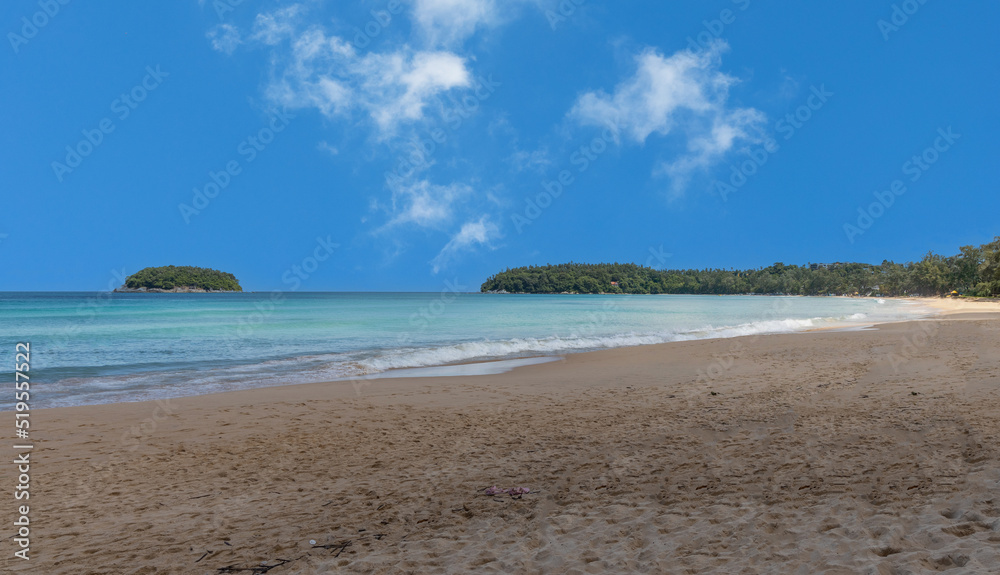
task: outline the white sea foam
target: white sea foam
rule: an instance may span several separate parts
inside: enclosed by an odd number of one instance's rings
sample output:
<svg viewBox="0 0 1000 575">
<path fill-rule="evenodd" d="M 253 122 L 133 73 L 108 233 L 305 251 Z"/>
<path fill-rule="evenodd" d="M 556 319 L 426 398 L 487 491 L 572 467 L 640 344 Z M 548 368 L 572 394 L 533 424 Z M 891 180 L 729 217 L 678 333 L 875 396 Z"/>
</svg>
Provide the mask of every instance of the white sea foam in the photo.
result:
<svg viewBox="0 0 1000 575">
<path fill-rule="evenodd" d="M 776 333 L 789 333 L 848 322 L 854 322 L 866 319 L 868 314 L 856 313 L 844 318 L 824 318 L 768 320 L 732 326 L 716 327 L 709 326 L 699 329 L 681 332 L 662 332 L 641 334 L 629 333 L 590 337 L 575 337 L 521 338 L 493 341 L 489 340 L 475 341 L 430 348 L 411 348 L 386 351 L 375 356 L 356 363 L 362 374 L 371 374 L 396 369 L 442 365 L 467 361 L 531 355 L 551 355 L 563 353 L 636 346 L 702 339 L 734 337 Z"/>
</svg>

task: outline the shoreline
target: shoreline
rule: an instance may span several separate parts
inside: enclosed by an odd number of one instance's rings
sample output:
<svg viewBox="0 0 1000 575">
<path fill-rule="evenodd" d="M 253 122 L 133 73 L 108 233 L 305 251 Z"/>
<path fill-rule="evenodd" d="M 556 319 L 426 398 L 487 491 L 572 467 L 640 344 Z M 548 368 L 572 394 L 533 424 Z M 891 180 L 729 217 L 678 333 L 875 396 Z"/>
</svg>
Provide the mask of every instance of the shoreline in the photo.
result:
<svg viewBox="0 0 1000 575">
<path fill-rule="evenodd" d="M 389 383 L 395 386 L 409 382 L 420 383 L 423 379 L 460 380 L 474 380 L 497 377 L 510 378 L 520 375 L 534 375 L 533 370 L 545 371 L 568 362 L 602 361 L 605 354 L 612 356 L 645 351 L 649 353 L 666 352 L 677 346 L 696 346 L 701 343 L 715 348 L 725 342 L 734 342 L 731 347 L 741 347 L 744 340 L 755 340 L 767 338 L 788 338 L 803 334 L 856 334 L 859 330 L 841 327 L 832 327 L 792 332 L 766 333 L 728 337 L 673 341 L 661 343 L 592 350 L 555 356 L 533 356 L 509 359 L 502 358 L 414 368 L 396 368 L 370 375 L 322 381 L 258 387 L 203 394 L 128 402 L 117 402 L 43 408 L 32 408 L 32 412 L 41 413 L 120 407 L 124 406 L 155 409 L 158 404 L 183 401 L 188 402 L 211 398 L 214 402 L 230 396 L 237 400 L 239 395 L 280 395 L 281 390 L 288 390 L 290 395 L 298 395 L 309 389 L 317 389 L 339 383 L 352 383 L 354 388 L 371 386 L 373 381 L 380 384 Z M 920 329 L 914 326 L 922 322 L 963 321 L 995 321 L 1000 325 L 1000 303 L 996 304 L 997 309 L 992 309 L 992 302 L 985 302 L 991 304 L 990 308 L 975 309 L 962 307 L 941 306 L 939 314 L 924 318 L 874 324 L 860 324 L 856 327 L 875 327 L 874 331 L 893 327 L 920 333 Z M 391 372 L 431 369 L 538 359 L 548 360 L 516 366 L 504 371 L 468 375 L 424 376 L 390 376 Z M 0 416 L 9 416 L 14 411 L 0 411 Z"/>
<path fill-rule="evenodd" d="M 903 298 L 882 298 L 885 299 L 896 299 L 902 301 L 909 301 L 928 305 L 941 311 L 944 316 L 970 312 L 1000 312 L 1000 300 L 996 299 L 982 298 L 978 298 L 971 300 L 964 298 L 938 297 L 907 297 Z"/>
<path fill-rule="evenodd" d="M 33 409 L 42 410 L 103 405 L 142 403 L 229 393 L 238 393 L 249 390 L 279 388 L 320 383 L 363 381 L 374 379 L 391 379 L 411 377 L 438 377 L 475 376 L 499 373 L 492 370 L 491 363 L 553 361 L 569 356 L 610 350 L 652 346 L 660 346 L 692 341 L 706 341 L 729 340 L 745 337 L 759 337 L 765 335 L 790 335 L 830 331 L 839 332 L 851 332 L 876 326 L 920 320 L 925 318 L 908 318 L 893 322 L 866 323 L 861 322 L 856 325 L 816 327 L 777 333 L 710 337 L 625 346 L 583 351 L 565 351 L 546 354 L 466 360 L 436 365 L 393 368 L 370 374 L 344 377 L 331 380 L 306 381 L 287 384 L 268 385 L 235 389 L 226 391 L 143 399 L 132 401 L 114 401 L 82 404 L 70 406 L 38 407 Z M 948 298 L 912 297 L 908 298 L 872 298 L 907 302 L 929 307 L 938 311 L 932 317 L 950 317 L 965 313 L 1000 313 L 1000 302 L 976 301 L 972 302 Z M 455 375 L 448 374 L 449 368 L 461 368 L 465 366 L 479 366 L 483 373 L 466 373 L 459 369 Z M 443 369 L 446 373 L 439 375 L 425 375 L 419 372 L 435 372 Z M 856 296 L 832 296 L 856 299 Z M 0 410 L 0 414 L 13 412 L 9 410 Z M 793 297 L 789 296 L 765 296 L 770 297 Z M 518 369 L 518 365 L 509 369 Z"/>
<path fill-rule="evenodd" d="M 1000 324 L 1000 302 L 982 302 L 983 306 L 948 305 L 952 302 L 944 302 L 939 305 L 932 305 L 939 313 L 928 317 L 870 324 L 860 323 L 856 326 L 827 327 L 780 333 L 763 333 L 736 336 L 672 341 L 660 343 L 609 348 L 553 355 L 542 355 L 513 358 L 494 358 L 482 360 L 473 360 L 430 366 L 395 368 L 373 374 L 328 380 L 247 388 L 210 393 L 135 401 L 88 404 L 31 409 L 35 412 L 121 406 L 155 406 L 160 403 L 202 398 L 234 396 L 256 392 L 273 392 L 277 390 L 294 390 L 298 388 L 312 388 L 340 383 L 351 383 L 356 390 L 360 386 L 370 386 L 372 381 L 382 382 L 419 381 L 430 378 L 451 379 L 456 378 L 512 377 L 530 370 L 562 363 L 570 358 L 647 349 L 653 351 L 683 344 L 718 344 L 722 342 L 734 341 L 731 347 L 739 347 L 743 340 L 756 340 L 760 338 L 791 337 L 802 334 L 835 333 L 846 334 L 861 331 L 872 331 L 891 326 L 903 326 L 928 321 L 997 320 Z M 448 375 L 411 375 L 411 372 L 444 368 L 522 362 L 526 363 L 498 371 L 487 371 L 483 373 Z M 897 298 L 924 303 L 923 298 Z M 14 414 L 12 410 L 0 411 L 0 416 Z M 406 372 L 402 375 L 392 375 L 396 372 Z"/>
<path fill-rule="evenodd" d="M 882 324 L 875 331 L 758 335 L 603 350 L 569 355 L 562 361 L 522 367 L 503 374 L 302 384 L 146 402 L 41 409 L 32 415 L 33 462 L 39 465 L 32 495 L 33 568 L 54 574 L 87 572 L 206 573 L 296 559 L 273 572 L 438 572 L 477 570 L 500 572 L 636 571 L 765 569 L 851 572 L 960 563 L 973 573 L 1000 560 L 994 526 L 1000 526 L 1000 510 L 990 504 L 999 474 L 1000 413 L 994 408 L 1000 395 L 1000 320 L 995 313 L 973 312 L 955 318 Z M 489 485 L 529 487 L 533 492 L 518 499 L 482 495 Z M 0 564 L 20 572 L 6 557 Z M 0 519 L 14 521 L 6 507 Z"/>
</svg>

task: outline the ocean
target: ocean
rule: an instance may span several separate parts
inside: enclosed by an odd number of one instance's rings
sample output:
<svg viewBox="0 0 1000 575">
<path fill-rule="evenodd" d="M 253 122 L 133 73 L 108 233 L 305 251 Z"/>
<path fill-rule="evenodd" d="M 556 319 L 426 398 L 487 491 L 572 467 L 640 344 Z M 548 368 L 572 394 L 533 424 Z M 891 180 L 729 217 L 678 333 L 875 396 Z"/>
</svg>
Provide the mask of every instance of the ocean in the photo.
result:
<svg viewBox="0 0 1000 575">
<path fill-rule="evenodd" d="M 36 408 L 155 399 L 297 383 L 331 381 L 331 385 L 348 385 L 341 380 L 404 369 L 503 359 L 558 356 L 583 351 L 687 340 L 802 331 L 824 327 L 849 327 L 910 319 L 932 314 L 926 307 L 904 301 L 830 297 L 648 295 L 493 295 L 445 291 L 441 293 L 281 293 L 205 294 L 119 294 L 103 292 L 0 293 L 0 346 L 13 362 L 16 343 L 31 343 L 31 405 Z M 0 409 L 12 409 L 13 392 L 0 402 Z M 454 373 L 475 373 L 477 368 L 465 367 Z"/>
</svg>

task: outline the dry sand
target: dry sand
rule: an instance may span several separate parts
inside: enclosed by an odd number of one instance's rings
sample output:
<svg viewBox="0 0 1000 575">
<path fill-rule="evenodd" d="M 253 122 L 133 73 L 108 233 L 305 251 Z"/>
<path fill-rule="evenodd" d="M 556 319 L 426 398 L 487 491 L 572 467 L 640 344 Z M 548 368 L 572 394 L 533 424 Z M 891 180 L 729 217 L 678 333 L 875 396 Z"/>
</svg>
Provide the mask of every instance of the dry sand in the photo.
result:
<svg viewBox="0 0 1000 575">
<path fill-rule="evenodd" d="M 148 403 L 37 410 L 32 416 L 32 561 L 13 560 L 9 538 L 0 571 L 46 574 L 188 574 L 267 573 L 859 573 L 1000 573 L 1000 407 L 1000 316 L 983 312 L 994 307 L 966 307 L 940 319 L 879 326 L 877 330 L 746 337 L 592 352 L 495 376 L 380 380 L 288 386 Z M 490 485 L 532 488 L 521 498 L 484 495 Z M 10 534 L 15 505 L 11 495 L 0 516 Z M 11 494 L 14 466 L 4 465 L 2 480 Z M 0 415 L 5 430 L 13 425 L 10 412 Z"/>
</svg>

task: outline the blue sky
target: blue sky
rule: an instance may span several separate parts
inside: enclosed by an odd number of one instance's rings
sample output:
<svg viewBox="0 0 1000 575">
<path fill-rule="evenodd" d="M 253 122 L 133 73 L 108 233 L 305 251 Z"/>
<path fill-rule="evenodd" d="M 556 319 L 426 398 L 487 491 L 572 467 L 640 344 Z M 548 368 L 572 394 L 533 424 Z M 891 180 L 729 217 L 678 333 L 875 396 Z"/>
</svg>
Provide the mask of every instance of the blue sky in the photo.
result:
<svg viewBox="0 0 1000 575">
<path fill-rule="evenodd" d="M 998 3 L 932 0 L 771 3 L 755 0 L 598 2 L 594 0 L 428 0 L 354 2 L 217 0 L 141 3 L 44 0 L 3 2 L 0 16 L 7 43 L 2 49 L 0 168 L 4 209 L 0 214 L 0 290 L 103 290 L 124 274 L 152 265 L 199 265 L 234 272 L 247 289 L 438 291 L 450 280 L 475 291 L 487 276 L 508 266 L 566 262 L 628 261 L 660 267 L 760 267 L 776 262 L 909 261 L 930 250 L 948 254 L 999 235 L 1000 195 L 996 184 L 1000 39 L 992 28 L 1000 16 Z"/>
</svg>

